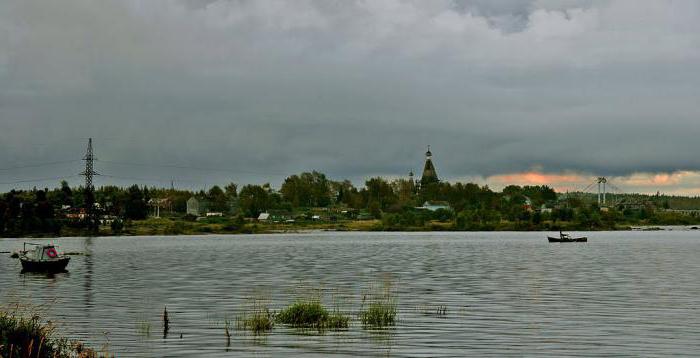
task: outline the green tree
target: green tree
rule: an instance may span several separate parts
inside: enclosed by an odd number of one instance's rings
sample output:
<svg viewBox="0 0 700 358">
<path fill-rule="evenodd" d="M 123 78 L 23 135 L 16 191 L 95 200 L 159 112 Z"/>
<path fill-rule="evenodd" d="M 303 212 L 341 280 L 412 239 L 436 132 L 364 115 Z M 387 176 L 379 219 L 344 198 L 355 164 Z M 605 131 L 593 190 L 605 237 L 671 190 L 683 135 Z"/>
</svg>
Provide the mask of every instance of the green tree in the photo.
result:
<svg viewBox="0 0 700 358">
<path fill-rule="evenodd" d="M 222 212 L 226 212 L 228 208 L 228 198 L 225 192 L 218 186 L 216 185 L 208 190 L 206 197 L 209 202 L 211 211 Z"/>
<path fill-rule="evenodd" d="M 325 175 L 316 171 L 310 172 L 306 172 L 286 178 L 280 189 L 282 195 L 282 199 L 291 203 L 296 207 L 327 207 L 331 202 L 331 187 L 330 182 Z"/>
<path fill-rule="evenodd" d="M 396 203 L 398 198 L 394 192 L 392 187 L 385 179 L 378 177 L 377 177 L 366 180 L 367 198 L 368 203 L 376 202 L 381 210 L 383 210 Z"/>
<path fill-rule="evenodd" d="M 236 184 L 232 182 L 227 185 L 224 188 L 225 193 L 229 200 L 233 200 L 233 199 L 237 198 L 238 194 L 237 189 L 238 188 L 237 184 Z"/>
<path fill-rule="evenodd" d="M 241 190 L 239 194 L 239 201 L 240 209 L 249 217 L 257 217 L 261 213 L 269 209 L 270 203 L 270 194 L 268 190 L 262 186 L 256 185 L 246 185 Z"/>
<path fill-rule="evenodd" d="M 148 212 L 147 207 L 142 190 L 136 185 L 132 185 L 127 191 L 127 193 L 124 204 L 124 217 L 128 219 L 135 220 L 141 220 L 146 218 Z"/>
</svg>

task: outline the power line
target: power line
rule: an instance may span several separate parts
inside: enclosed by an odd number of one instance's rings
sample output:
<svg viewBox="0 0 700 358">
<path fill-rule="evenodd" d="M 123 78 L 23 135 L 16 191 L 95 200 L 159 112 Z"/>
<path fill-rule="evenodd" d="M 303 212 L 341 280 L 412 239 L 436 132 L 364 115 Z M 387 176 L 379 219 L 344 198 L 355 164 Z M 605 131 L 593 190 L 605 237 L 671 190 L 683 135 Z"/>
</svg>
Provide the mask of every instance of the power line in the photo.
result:
<svg viewBox="0 0 700 358">
<path fill-rule="evenodd" d="M 183 182 L 195 184 L 203 184 L 207 185 L 215 182 L 211 182 L 207 183 L 202 181 L 197 181 L 178 179 L 177 180 L 160 178 L 146 178 L 130 177 L 118 176 L 107 174 L 101 174 L 101 176 L 109 178 L 124 180 L 130 180 L 146 182 L 169 183 L 173 184 L 172 181 L 179 182 Z"/>
<path fill-rule="evenodd" d="M 74 160 L 67 160 L 51 162 L 39 163 L 37 164 L 23 165 L 11 167 L 0 168 L 0 171 L 5 171 L 19 169 L 30 168 L 46 166 L 76 162 L 80 162 L 79 158 Z"/>
<path fill-rule="evenodd" d="M 32 179 L 21 180 L 9 182 L 0 182 L 0 185 L 7 185 L 25 183 L 38 182 L 54 180 L 63 180 L 65 179 L 77 177 L 79 175 L 72 175 L 68 176 L 50 177 L 46 178 Z"/>
<path fill-rule="evenodd" d="M 129 166 L 152 167 L 170 168 L 177 169 L 186 169 L 204 171 L 208 171 L 225 172 L 239 174 L 241 173 L 259 175 L 288 175 L 288 173 L 279 173 L 267 172 L 267 173 L 245 170 L 236 170 L 221 168 L 200 167 L 180 165 L 170 164 L 152 164 L 146 163 L 124 162 L 104 160 L 95 160 L 104 163 Z"/>
</svg>

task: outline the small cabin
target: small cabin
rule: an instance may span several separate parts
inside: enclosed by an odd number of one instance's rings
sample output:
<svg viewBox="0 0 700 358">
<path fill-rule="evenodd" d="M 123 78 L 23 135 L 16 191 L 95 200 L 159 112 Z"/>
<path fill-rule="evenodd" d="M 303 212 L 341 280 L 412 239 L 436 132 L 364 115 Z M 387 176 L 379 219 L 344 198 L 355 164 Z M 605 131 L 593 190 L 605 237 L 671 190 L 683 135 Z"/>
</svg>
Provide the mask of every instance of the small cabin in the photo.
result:
<svg viewBox="0 0 700 358">
<path fill-rule="evenodd" d="M 193 196 L 192 197 L 188 199 L 186 205 L 187 207 L 186 212 L 188 215 L 199 216 L 200 212 L 200 204 L 198 199 Z"/>
</svg>

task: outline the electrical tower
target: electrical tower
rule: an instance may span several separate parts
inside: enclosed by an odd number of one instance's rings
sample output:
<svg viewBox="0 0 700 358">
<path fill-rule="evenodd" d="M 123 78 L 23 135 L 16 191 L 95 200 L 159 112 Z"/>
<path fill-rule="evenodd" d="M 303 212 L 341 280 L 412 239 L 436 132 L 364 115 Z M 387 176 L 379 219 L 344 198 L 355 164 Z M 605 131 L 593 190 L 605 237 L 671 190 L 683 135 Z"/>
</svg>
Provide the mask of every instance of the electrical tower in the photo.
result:
<svg viewBox="0 0 700 358">
<path fill-rule="evenodd" d="M 607 179 L 604 177 L 599 177 L 597 178 L 598 190 L 598 206 L 602 206 L 606 204 L 606 189 Z M 602 192 L 601 189 L 601 183 L 602 185 Z M 601 199 L 601 193 L 602 195 L 602 202 Z"/>
<path fill-rule="evenodd" d="M 94 157 L 92 143 L 92 138 L 89 138 L 88 145 L 85 157 L 83 159 L 85 162 L 85 170 L 80 174 L 85 177 L 85 198 L 86 222 L 90 230 L 97 231 L 98 227 L 98 221 L 97 212 L 95 209 L 95 201 L 94 194 L 93 177 L 99 174 L 94 171 Z"/>
</svg>

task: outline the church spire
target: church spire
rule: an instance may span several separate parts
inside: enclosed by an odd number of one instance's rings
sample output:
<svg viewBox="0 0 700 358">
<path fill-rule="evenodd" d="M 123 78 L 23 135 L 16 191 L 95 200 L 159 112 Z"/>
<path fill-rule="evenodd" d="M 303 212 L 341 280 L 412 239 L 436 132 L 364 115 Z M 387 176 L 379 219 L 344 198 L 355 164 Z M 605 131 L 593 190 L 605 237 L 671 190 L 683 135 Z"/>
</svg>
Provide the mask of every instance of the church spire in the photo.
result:
<svg viewBox="0 0 700 358">
<path fill-rule="evenodd" d="M 421 180 L 421 185 L 425 185 L 439 181 L 436 170 L 432 162 L 432 153 L 429 144 L 427 150 L 425 154 L 426 156 L 425 164 Z"/>
</svg>

